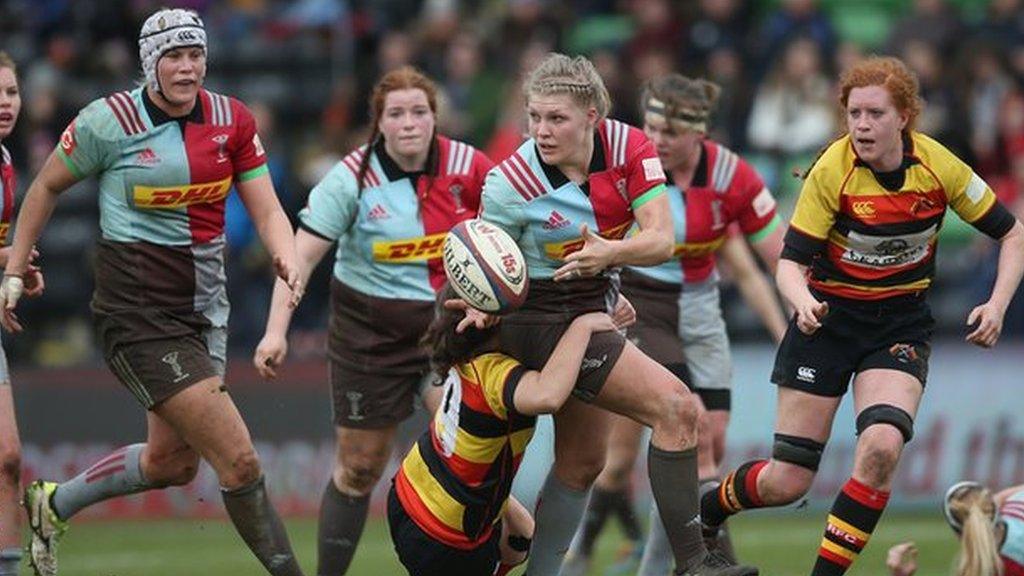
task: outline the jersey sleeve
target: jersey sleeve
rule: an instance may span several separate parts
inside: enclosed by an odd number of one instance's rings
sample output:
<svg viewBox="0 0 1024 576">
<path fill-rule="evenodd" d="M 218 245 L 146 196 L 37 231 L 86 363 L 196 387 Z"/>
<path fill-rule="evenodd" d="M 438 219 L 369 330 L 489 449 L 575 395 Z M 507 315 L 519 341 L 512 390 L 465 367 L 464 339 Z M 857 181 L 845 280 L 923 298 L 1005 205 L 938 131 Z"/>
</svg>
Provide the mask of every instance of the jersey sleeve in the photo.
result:
<svg viewBox="0 0 1024 576">
<path fill-rule="evenodd" d="M 630 152 L 626 159 L 626 193 L 632 209 L 636 210 L 652 199 L 665 193 L 665 185 L 666 179 L 663 167 L 652 143 L 641 131 L 635 128 L 630 128 Z"/>
<path fill-rule="evenodd" d="M 737 168 L 729 193 L 729 198 L 732 205 L 730 209 L 735 215 L 735 219 L 743 233 L 754 243 L 771 233 L 781 223 L 776 211 L 776 200 L 759 175 L 745 160 L 740 159 Z"/>
<path fill-rule="evenodd" d="M 785 237 L 783 251 L 781 257 L 803 264 L 809 264 L 812 258 L 824 248 L 829 233 L 835 222 L 839 207 L 840 183 L 827 165 L 827 158 L 822 157 L 811 170 L 804 183 L 797 201 L 791 223 Z"/>
<path fill-rule="evenodd" d="M 300 226 L 310 232 L 326 240 L 333 242 L 346 233 L 353 224 L 358 211 L 358 201 L 357 188 L 354 175 L 342 162 L 338 162 L 318 184 L 311 191 L 306 205 L 299 213 Z"/>
<path fill-rule="evenodd" d="M 234 109 L 236 120 L 236 136 L 231 154 L 236 180 L 243 182 L 252 179 L 268 172 L 266 154 L 258 133 L 255 119 L 250 110 L 241 102 L 233 98 L 229 101 Z"/>
<path fill-rule="evenodd" d="M 479 358 L 474 362 L 481 374 L 481 387 L 486 401 L 494 414 L 506 420 L 518 413 L 515 409 L 514 402 L 515 391 L 526 369 L 519 362 L 504 354 L 489 354 Z"/>
<path fill-rule="evenodd" d="M 481 196 L 480 218 L 500 227 L 517 242 L 522 237 L 525 227 L 524 204 L 522 198 L 505 178 L 499 169 L 491 169 L 485 179 Z"/>
<path fill-rule="evenodd" d="M 56 150 L 56 153 L 75 177 L 80 179 L 102 171 L 107 165 L 108 152 L 116 143 L 106 141 L 102 136 L 98 125 L 101 121 L 100 115 L 103 111 L 98 103 L 93 103 L 81 111 L 77 117 L 68 125 L 62 134 Z"/>
<path fill-rule="evenodd" d="M 944 150 L 944 154 L 939 159 L 943 168 L 942 177 L 950 207 L 964 220 L 980 231 L 996 239 L 1002 238 L 1013 226 L 1016 219 L 997 198 L 990 186 L 965 163 L 950 152 Z"/>
</svg>

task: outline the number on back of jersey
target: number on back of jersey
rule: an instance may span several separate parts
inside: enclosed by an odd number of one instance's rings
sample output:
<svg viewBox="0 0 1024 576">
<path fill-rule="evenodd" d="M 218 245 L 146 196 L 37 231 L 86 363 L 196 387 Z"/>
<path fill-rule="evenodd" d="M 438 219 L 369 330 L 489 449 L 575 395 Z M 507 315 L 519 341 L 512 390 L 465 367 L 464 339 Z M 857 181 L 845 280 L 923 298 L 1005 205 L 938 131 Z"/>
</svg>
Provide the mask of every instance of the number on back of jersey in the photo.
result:
<svg viewBox="0 0 1024 576">
<path fill-rule="evenodd" d="M 445 381 L 441 405 L 435 417 L 435 433 L 446 458 L 454 454 L 459 423 L 459 417 L 461 402 L 461 379 L 457 371 L 453 367 Z"/>
</svg>

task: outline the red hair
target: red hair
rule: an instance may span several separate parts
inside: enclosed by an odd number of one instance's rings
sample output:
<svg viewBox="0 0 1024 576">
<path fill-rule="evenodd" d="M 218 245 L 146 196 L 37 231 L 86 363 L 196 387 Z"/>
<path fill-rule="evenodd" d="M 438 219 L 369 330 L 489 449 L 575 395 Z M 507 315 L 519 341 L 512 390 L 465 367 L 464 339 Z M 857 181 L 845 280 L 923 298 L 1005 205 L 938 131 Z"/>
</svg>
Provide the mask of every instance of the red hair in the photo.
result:
<svg viewBox="0 0 1024 576">
<path fill-rule="evenodd" d="M 852 89 L 873 86 L 881 86 L 887 90 L 894 105 L 900 112 L 907 115 L 908 120 L 904 130 L 909 131 L 913 129 L 916 120 L 922 109 L 922 103 L 919 93 L 919 84 L 917 78 L 900 59 L 892 57 L 882 57 L 874 56 L 866 59 L 850 67 L 840 78 L 840 103 L 845 110 Z"/>
</svg>

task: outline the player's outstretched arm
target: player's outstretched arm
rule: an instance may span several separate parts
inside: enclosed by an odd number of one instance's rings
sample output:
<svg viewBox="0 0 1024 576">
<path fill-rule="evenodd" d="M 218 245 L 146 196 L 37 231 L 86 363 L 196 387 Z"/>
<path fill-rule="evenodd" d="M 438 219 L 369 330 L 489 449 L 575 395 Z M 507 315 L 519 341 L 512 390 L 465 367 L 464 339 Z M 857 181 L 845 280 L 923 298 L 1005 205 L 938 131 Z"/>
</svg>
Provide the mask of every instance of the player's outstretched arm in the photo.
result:
<svg viewBox="0 0 1024 576">
<path fill-rule="evenodd" d="M 594 312 L 577 317 L 562 336 L 541 372 L 530 371 L 523 375 L 515 391 L 513 400 L 516 410 L 522 414 L 531 415 L 554 413 L 564 404 L 576 383 L 586 349 L 592 334 L 598 332 L 615 330 L 615 326 L 610 316 L 604 313 Z"/>
<path fill-rule="evenodd" d="M 1024 275 L 1024 227 L 1018 219 L 1010 230 L 1000 240 L 1000 250 L 997 268 L 997 277 L 990 297 L 987 302 L 976 307 L 969 313 L 966 324 L 975 327 L 966 338 L 968 342 L 987 348 L 994 346 L 997 342 L 1001 333 L 1005 313 Z"/>
<path fill-rule="evenodd" d="M 276 378 L 276 370 L 283 362 L 287 353 L 287 334 L 294 309 L 292 294 L 290 289 L 282 279 L 278 278 L 275 282 L 265 333 L 254 352 L 253 363 L 262 378 Z M 298 278 L 302 286 L 306 286 L 313 269 L 331 248 L 332 243 L 300 228 L 295 235 L 296 265 L 298 269 Z"/>
</svg>

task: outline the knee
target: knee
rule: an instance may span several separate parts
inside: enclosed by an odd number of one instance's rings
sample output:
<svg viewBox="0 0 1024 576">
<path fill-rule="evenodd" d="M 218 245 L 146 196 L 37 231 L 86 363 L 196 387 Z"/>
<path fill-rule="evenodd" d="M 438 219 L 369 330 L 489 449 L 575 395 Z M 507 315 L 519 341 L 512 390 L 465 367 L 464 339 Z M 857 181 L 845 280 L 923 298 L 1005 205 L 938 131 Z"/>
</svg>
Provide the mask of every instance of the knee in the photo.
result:
<svg viewBox="0 0 1024 576">
<path fill-rule="evenodd" d="M 772 461 L 765 470 L 760 480 L 758 488 L 762 500 L 767 504 L 775 506 L 790 504 L 805 496 L 811 487 L 814 477 L 814 472 L 802 467 L 776 461 Z"/>
<path fill-rule="evenodd" d="M 875 425 L 867 429 L 862 433 L 858 442 L 858 456 L 856 466 L 856 471 L 866 484 L 874 488 L 880 488 L 886 486 L 891 480 L 901 455 L 903 444 L 903 437 L 900 431 L 893 426 L 883 425 Z"/>
<path fill-rule="evenodd" d="M 355 496 L 365 496 L 371 492 L 379 480 L 385 463 L 380 458 L 364 453 L 348 454 L 336 461 L 334 480 L 337 487 L 344 493 Z"/>
<path fill-rule="evenodd" d="M 677 429 L 681 431 L 697 431 L 701 412 L 696 396 L 686 391 L 685 387 L 680 383 L 676 383 L 664 393 L 659 395 L 657 399 L 657 419 L 652 427 L 660 427 L 664 429 Z"/>
<path fill-rule="evenodd" d="M 251 445 L 237 452 L 229 460 L 230 464 L 228 470 L 221 472 L 219 480 L 224 488 L 233 489 L 249 485 L 258 480 L 262 473 L 261 467 L 257 453 Z"/>
<path fill-rule="evenodd" d="M 557 478 L 567 487 L 577 490 L 587 490 L 592 486 L 604 467 L 605 461 L 603 453 L 597 454 L 581 454 L 577 453 L 570 458 L 557 458 L 554 465 Z"/>
<path fill-rule="evenodd" d="M 0 482 L 16 488 L 20 484 L 21 456 L 19 447 L 15 445 L 13 446 L 3 446 L 0 450 Z"/>
<path fill-rule="evenodd" d="M 181 446 L 174 449 L 165 451 L 149 450 L 148 448 L 143 460 L 143 470 L 147 482 L 159 486 L 180 486 L 190 483 L 195 477 L 198 471 L 199 461 L 199 454 L 187 446 Z"/>
</svg>

